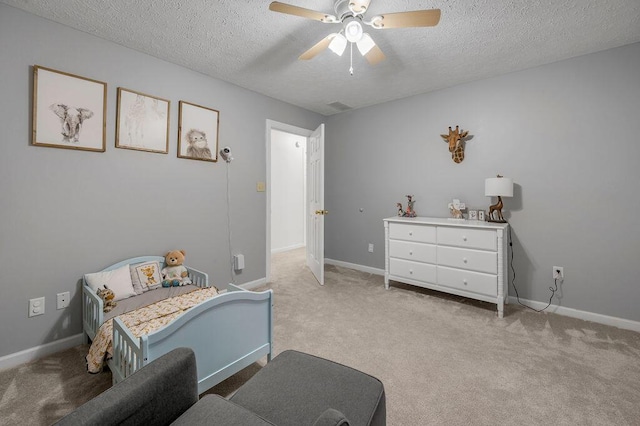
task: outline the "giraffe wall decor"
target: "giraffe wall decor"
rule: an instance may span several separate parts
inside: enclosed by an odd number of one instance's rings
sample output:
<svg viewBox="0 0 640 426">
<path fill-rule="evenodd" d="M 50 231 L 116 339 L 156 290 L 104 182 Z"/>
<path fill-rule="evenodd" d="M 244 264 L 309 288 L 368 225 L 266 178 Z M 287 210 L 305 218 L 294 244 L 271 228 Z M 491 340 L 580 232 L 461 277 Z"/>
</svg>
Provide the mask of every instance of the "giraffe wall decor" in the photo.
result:
<svg viewBox="0 0 640 426">
<path fill-rule="evenodd" d="M 459 126 L 456 126 L 455 131 L 450 127 L 448 135 L 443 134 L 439 135 L 449 144 L 449 151 L 451 152 L 453 161 L 459 163 L 463 161 L 464 157 L 464 138 L 468 135 L 468 131 L 460 132 Z"/>
</svg>

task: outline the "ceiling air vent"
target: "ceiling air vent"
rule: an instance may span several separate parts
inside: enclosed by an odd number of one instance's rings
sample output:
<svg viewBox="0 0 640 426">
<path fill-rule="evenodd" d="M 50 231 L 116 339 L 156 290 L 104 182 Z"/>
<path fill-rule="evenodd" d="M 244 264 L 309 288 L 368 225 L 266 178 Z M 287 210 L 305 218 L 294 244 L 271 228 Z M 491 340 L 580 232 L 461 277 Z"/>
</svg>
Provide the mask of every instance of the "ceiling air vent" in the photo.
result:
<svg viewBox="0 0 640 426">
<path fill-rule="evenodd" d="M 340 102 L 334 102 L 330 104 L 327 105 L 334 108 L 340 111 L 346 111 L 351 109 L 353 108 Z"/>
</svg>

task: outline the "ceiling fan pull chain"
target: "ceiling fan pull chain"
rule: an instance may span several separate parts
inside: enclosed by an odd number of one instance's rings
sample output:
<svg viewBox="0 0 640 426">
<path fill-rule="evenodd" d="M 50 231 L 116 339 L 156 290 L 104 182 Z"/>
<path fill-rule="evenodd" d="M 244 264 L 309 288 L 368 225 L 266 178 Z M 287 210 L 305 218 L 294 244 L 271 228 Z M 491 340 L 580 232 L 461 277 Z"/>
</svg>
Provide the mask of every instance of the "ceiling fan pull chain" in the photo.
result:
<svg viewBox="0 0 640 426">
<path fill-rule="evenodd" d="M 350 43 L 350 67 L 349 71 L 352 76 L 353 76 L 353 43 Z"/>
</svg>

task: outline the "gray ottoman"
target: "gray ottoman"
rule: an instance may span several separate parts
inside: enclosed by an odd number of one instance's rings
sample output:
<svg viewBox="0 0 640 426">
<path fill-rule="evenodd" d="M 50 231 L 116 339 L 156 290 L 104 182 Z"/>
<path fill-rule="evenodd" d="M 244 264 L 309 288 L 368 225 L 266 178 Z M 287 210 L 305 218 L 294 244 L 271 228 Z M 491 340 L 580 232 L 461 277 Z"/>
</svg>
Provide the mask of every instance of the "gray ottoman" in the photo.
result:
<svg viewBox="0 0 640 426">
<path fill-rule="evenodd" d="M 278 355 L 239 389 L 229 400 L 246 408 L 266 420 L 279 426 L 290 426 L 330 424 L 348 424 L 352 426 L 371 425 L 386 425 L 385 393 L 383 385 L 378 379 L 352 368 L 325 359 L 291 350 L 287 350 Z"/>
</svg>

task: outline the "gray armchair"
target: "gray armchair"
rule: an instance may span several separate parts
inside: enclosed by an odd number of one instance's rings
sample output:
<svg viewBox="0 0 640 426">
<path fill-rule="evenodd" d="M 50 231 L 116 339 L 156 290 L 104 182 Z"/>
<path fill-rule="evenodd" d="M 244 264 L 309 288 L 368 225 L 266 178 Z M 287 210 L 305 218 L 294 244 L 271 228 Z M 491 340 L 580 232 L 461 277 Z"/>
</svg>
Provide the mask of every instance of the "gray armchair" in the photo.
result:
<svg viewBox="0 0 640 426">
<path fill-rule="evenodd" d="M 187 348 L 178 348 L 152 362 L 60 420 L 58 425 L 226 425 L 259 426 L 263 425 L 328 426 L 386 425 L 385 388 L 376 378 L 346 366 L 321 358 L 291 350 L 281 353 L 250 379 L 229 399 L 209 394 L 198 400 L 196 362 L 194 352 Z"/>
</svg>

